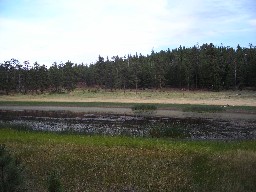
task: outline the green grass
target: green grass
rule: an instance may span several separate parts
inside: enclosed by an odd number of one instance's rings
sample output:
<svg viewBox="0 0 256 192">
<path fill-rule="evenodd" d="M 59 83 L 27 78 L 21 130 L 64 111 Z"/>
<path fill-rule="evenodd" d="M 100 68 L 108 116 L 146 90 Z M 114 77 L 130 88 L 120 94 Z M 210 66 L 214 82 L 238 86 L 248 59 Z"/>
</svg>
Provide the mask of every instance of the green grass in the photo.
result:
<svg viewBox="0 0 256 192">
<path fill-rule="evenodd" d="M 66 191 L 122 191 L 126 190 L 145 191 L 253 191 L 256 187 L 256 141 L 232 141 L 228 142 L 214 141 L 189 141 L 123 137 L 89 136 L 19 131 L 10 129 L 0 129 L 0 143 L 5 144 L 14 155 L 19 158 L 25 167 L 27 183 L 29 191 L 46 191 L 47 187 L 47 179 L 51 173 L 55 171 L 59 174 L 61 183 Z"/>
<path fill-rule="evenodd" d="M 157 110 L 157 106 L 153 104 L 135 104 L 137 105 L 133 105 L 132 108 L 133 111 L 148 111 Z"/>
<path fill-rule="evenodd" d="M 187 107 L 183 109 L 183 111 L 198 112 L 198 113 L 213 112 L 221 112 L 225 111 L 225 108 L 222 106 L 217 106 L 201 105 L 190 105 L 192 106 L 187 106 Z"/>
</svg>

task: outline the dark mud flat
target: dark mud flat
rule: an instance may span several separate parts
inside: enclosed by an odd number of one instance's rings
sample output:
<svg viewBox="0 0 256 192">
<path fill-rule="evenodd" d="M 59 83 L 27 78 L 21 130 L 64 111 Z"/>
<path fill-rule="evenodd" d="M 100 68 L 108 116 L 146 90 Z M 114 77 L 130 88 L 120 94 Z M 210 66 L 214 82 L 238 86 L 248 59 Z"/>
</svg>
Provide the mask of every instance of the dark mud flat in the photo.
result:
<svg viewBox="0 0 256 192">
<path fill-rule="evenodd" d="M 18 127 L 40 131 L 44 131 L 63 132 L 84 134 L 93 135 L 98 134 L 102 135 L 121 136 L 146 137 L 160 137 L 186 139 L 197 140 L 256 140 L 256 120 L 242 120 L 234 119 L 222 120 L 213 119 L 188 117 L 188 118 L 151 117 L 147 117 L 127 115 L 95 114 L 74 113 L 62 111 L 57 112 L 53 111 L 0 111 L 0 123 Z"/>
</svg>

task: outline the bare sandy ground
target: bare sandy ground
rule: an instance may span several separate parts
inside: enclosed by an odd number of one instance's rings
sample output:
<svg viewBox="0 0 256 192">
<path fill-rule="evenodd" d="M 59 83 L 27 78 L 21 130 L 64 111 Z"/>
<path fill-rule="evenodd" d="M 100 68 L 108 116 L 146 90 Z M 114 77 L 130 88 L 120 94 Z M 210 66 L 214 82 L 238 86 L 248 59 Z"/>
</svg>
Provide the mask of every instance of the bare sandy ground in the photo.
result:
<svg viewBox="0 0 256 192">
<path fill-rule="evenodd" d="M 230 99 L 189 99 L 185 98 L 165 99 L 162 98 L 158 99 L 135 99 L 137 98 L 129 99 L 122 98 L 120 99 L 115 99 L 101 98 L 103 99 L 97 98 L 88 98 L 85 100 L 71 100 L 61 99 L 57 101 L 61 102 L 68 102 L 66 101 L 73 102 L 105 102 L 124 103 L 154 103 L 173 104 L 193 104 L 212 105 L 222 105 L 241 106 L 256 106 L 256 98 L 254 99 L 238 99 L 234 100 Z M 55 101 L 57 100 L 52 99 L 54 100 L 46 100 L 49 101 Z"/>
<path fill-rule="evenodd" d="M 28 111 L 66 111 L 84 113 L 90 114 L 91 113 L 95 114 L 96 113 L 101 114 L 110 113 L 108 114 L 130 115 L 134 115 L 133 111 L 129 108 L 121 107 L 79 107 L 47 106 L 0 106 L 0 110 L 21 111 L 27 110 Z M 250 113 L 236 113 L 232 112 L 232 113 L 228 112 L 210 113 L 185 112 L 177 110 L 159 109 L 154 113 L 150 115 L 155 116 L 167 117 L 178 118 L 205 118 L 210 119 L 231 120 L 252 120 L 256 121 L 256 114 Z"/>
<path fill-rule="evenodd" d="M 256 106 L 256 91 L 232 91 L 222 92 L 190 91 L 170 91 L 161 92 L 152 90 L 139 92 L 137 95 L 134 91 L 129 91 L 125 94 L 119 91 L 113 92 L 107 92 L 101 91 L 98 93 L 93 93 L 81 90 L 78 90 L 73 92 L 65 94 L 52 94 L 30 95 L 7 95 L 0 96 L 0 101 L 23 101 L 56 102 L 94 102 L 131 103 L 152 103 L 175 104 L 191 104 L 214 105 L 219 105 L 223 106 L 227 105 L 232 106 Z M 77 107 L 55 106 L 0 106 L 0 110 L 32 110 L 55 111 L 66 111 L 88 113 L 105 113 L 118 114 L 133 115 L 131 108 L 113 107 Z M 152 115 L 165 117 L 184 118 L 202 118 L 225 119 L 245 119 L 256 120 L 256 114 L 230 112 L 208 113 L 186 112 L 170 109 L 159 109 Z"/>
<path fill-rule="evenodd" d="M 138 95 L 133 91 L 128 91 L 124 94 L 123 92 L 117 91 L 114 92 L 102 91 L 98 93 L 93 93 L 86 91 L 78 90 L 70 93 L 60 94 L 40 94 L 38 95 L 34 94 L 24 95 L 20 94 L 12 95 L 0 95 L 0 101 L 29 101 L 52 102 L 102 102 L 125 103 L 152 103 L 175 104 L 197 104 L 214 105 L 249 106 L 256 106 L 256 91 L 225 91 L 221 92 L 193 91 L 173 91 L 171 90 L 163 92 L 152 90 L 138 92 Z"/>
<path fill-rule="evenodd" d="M 44 100 L 45 99 L 39 98 L 13 98 L 15 99 L 10 98 L 6 99 L 1 98 L 2 101 L 30 101 L 51 102 L 102 102 L 123 103 L 153 103 L 174 104 L 192 104 L 213 105 L 221 105 L 240 106 L 256 106 L 256 98 L 252 98 L 230 99 L 217 98 L 213 99 L 205 99 L 183 98 L 171 98 L 173 99 L 165 98 L 160 98 L 156 99 L 154 98 L 150 99 L 144 98 L 143 99 L 139 98 L 90 98 L 63 98 L 59 97 L 61 98 L 48 98 Z"/>
</svg>

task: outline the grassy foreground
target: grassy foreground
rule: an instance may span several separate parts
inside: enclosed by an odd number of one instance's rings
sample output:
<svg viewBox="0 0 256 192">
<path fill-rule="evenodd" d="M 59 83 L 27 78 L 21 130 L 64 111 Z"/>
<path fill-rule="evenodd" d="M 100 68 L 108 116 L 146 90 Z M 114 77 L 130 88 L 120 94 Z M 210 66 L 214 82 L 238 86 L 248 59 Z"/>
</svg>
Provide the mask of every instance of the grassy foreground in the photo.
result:
<svg viewBox="0 0 256 192">
<path fill-rule="evenodd" d="M 26 184 L 28 191 L 46 191 L 47 187 L 47 179 L 52 171 L 59 173 L 61 182 L 65 191 L 178 191 L 253 191 L 256 187 L 256 141 L 234 141 L 230 142 L 204 141 L 174 141 L 159 139 L 153 139 L 122 137 L 89 136 L 79 135 L 70 135 L 49 133 L 27 132 L 1 128 L 0 131 L 0 143 L 5 145 L 14 155 L 20 159 L 25 168 L 25 173 Z"/>
</svg>

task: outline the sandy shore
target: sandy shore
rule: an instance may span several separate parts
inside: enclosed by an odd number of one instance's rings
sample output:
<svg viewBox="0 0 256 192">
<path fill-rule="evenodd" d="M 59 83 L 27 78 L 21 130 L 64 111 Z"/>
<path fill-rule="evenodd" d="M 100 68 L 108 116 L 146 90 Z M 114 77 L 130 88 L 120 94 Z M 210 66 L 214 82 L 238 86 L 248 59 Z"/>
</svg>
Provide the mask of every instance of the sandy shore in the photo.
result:
<svg viewBox="0 0 256 192">
<path fill-rule="evenodd" d="M 27 110 L 28 111 L 66 111 L 82 113 L 100 113 L 104 114 L 107 113 L 111 114 L 130 115 L 134 115 L 133 111 L 129 108 L 121 107 L 76 107 L 56 106 L 0 106 L 0 110 L 15 111 L 23 111 Z M 181 118 L 201 118 L 231 120 L 256 120 L 256 114 L 250 113 L 242 113 L 228 112 L 208 113 L 186 112 L 181 111 L 179 110 L 163 109 L 159 109 L 154 113 L 151 115 L 156 116 L 166 117 Z"/>
</svg>

